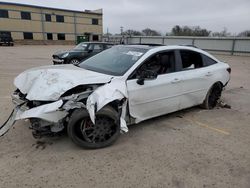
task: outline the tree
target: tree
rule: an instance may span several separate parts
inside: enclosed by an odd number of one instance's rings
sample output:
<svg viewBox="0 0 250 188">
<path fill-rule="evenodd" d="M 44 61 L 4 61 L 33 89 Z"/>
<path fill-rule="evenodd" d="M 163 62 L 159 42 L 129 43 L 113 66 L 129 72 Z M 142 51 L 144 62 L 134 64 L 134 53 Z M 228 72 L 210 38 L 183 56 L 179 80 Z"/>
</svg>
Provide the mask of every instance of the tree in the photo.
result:
<svg viewBox="0 0 250 188">
<path fill-rule="evenodd" d="M 173 35 L 178 36 L 182 35 L 182 28 L 178 25 L 177 25 L 173 27 L 171 33 Z"/>
<path fill-rule="evenodd" d="M 227 31 L 227 28 L 225 28 L 220 32 L 213 32 L 211 35 L 214 37 L 227 37 L 231 35 L 231 33 Z"/>
<path fill-rule="evenodd" d="M 140 36 L 143 34 L 139 31 L 137 31 L 135 30 L 130 29 L 123 32 L 124 35 L 135 36 Z"/>
<path fill-rule="evenodd" d="M 212 32 L 210 31 L 206 30 L 208 29 L 203 29 L 198 26 L 192 27 L 186 26 L 182 26 L 182 27 L 178 25 L 177 25 L 172 28 L 171 35 L 178 36 L 210 36 L 208 35 Z"/>
<path fill-rule="evenodd" d="M 142 29 L 142 33 L 146 36 L 161 36 L 160 32 L 159 32 L 155 30 L 149 29 L 151 28 L 147 28 L 143 30 Z"/>
<path fill-rule="evenodd" d="M 250 37 L 250 30 L 246 30 L 244 31 L 239 33 L 238 36 L 239 37 Z"/>
</svg>

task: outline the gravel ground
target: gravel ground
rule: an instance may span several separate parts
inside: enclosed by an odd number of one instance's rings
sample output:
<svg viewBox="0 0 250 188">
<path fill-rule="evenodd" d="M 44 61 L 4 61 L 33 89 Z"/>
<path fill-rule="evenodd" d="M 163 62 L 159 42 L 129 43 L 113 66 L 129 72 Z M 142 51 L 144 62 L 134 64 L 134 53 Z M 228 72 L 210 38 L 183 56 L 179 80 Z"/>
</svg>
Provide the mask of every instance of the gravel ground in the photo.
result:
<svg viewBox="0 0 250 188">
<path fill-rule="evenodd" d="M 232 106 L 232 109 L 218 108 L 211 110 L 204 110 L 196 107 L 143 122 L 129 127 L 129 132 L 121 136 L 113 146 L 97 150 L 85 150 L 74 145 L 66 135 L 58 138 L 49 138 L 43 139 L 38 142 L 32 137 L 31 132 L 28 128 L 29 123 L 24 121 L 18 121 L 15 126 L 5 136 L 0 138 L 0 187 L 36 187 L 140 187 L 193 187 L 219 187 L 237 187 L 250 188 L 250 182 L 250 85 L 250 57 L 217 55 L 219 59 L 228 62 L 232 68 L 232 79 L 223 94 L 223 100 Z M 14 90 L 13 81 L 14 77 L 28 68 L 43 65 L 51 64 L 51 54 L 59 49 L 68 49 L 73 46 L 17 46 L 13 47 L 0 47 L 0 122 L 3 123 L 7 118 L 13 108 L 10 98 L 10 94 Z"/>
</svg>

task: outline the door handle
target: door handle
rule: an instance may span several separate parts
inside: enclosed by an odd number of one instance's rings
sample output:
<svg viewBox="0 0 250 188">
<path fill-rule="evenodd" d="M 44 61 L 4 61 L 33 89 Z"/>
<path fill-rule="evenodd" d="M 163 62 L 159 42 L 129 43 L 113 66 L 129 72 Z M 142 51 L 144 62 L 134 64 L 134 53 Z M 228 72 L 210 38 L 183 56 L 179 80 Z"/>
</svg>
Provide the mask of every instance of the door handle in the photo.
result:
<svg viewBox="0 0 250 188">
<path fill-rule="evenodd" d="M 211 72 L 208 72 L 204 75 L 209 76 L 213 75 L 212 74 Z"/>
<path fill-rule="evenodd" d="M 177 78 L 176 78 L 170 82 L 174 84 L 175 83 L 179 83 L 181 80 Z"/>
</svg>

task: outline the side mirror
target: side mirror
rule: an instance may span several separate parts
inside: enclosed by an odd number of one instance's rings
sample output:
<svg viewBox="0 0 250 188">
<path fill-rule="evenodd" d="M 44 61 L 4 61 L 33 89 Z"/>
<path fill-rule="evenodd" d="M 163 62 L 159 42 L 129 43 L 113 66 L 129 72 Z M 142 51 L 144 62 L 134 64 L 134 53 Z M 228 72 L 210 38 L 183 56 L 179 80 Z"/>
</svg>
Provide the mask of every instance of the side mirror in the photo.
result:
<svg viewBox="0 0 250 188">
<path fill-rule="evenodd" d="M 88 52 L 89 53 L 93 52 L 93 50 L 91 49 L 89 49 Z"/>
<path fill-rule="evenodd" d="M 147 80 L 152 80 L 156 79 L 158 75 L 157 74 L 156 72 L 150 70 L 146 70 L 144 71 L 143 71 L 140 77 L 137 81 L 137 84 L 142 85 L 144 85 L 144 81 Z"/>
</svg>

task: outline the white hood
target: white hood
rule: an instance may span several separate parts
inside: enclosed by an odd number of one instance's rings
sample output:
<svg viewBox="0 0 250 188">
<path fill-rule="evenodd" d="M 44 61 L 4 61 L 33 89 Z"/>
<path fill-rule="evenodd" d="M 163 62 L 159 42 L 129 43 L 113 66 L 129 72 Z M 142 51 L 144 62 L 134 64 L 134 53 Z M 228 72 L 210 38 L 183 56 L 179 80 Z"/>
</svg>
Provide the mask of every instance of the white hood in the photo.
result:
<svg viewBox="0 0 250 188">
<path fill-rule="evenodd" d="M 58 100 L 61 95 L 70 89 L 80 85 L 95 84 L 107 83 L 111 80 L 113 76 L 99 73 L 87 70 L 71 65 L 58 65 L 54 66 L 46 66 L 35 68 L 30 69 L 20 74 L 15 78 L 14 83 L 17 88 L 24 94 L 27 94 L 26 98 L 29 100 L 52 101 Z"/>
</svg>

